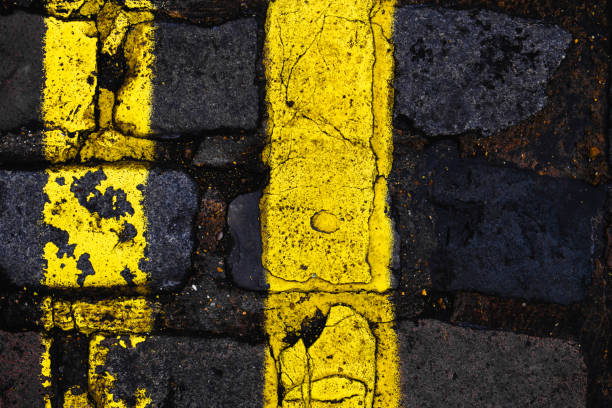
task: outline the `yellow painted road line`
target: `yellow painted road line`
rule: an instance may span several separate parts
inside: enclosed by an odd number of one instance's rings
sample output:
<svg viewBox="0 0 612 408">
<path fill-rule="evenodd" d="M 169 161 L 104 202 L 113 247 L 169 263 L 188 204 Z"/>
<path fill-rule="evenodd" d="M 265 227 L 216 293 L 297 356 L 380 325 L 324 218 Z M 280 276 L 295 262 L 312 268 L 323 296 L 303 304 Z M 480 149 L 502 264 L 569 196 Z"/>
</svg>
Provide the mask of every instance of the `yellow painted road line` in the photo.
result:
<svg viewBox="0 0 612 408">
<path fill-rule="evenodd" d="M 268 115 L 268 141 L 262 157 L 270 168 L 270 180 L 260 203 L 262 224 L 263 262 L 271 292 L 266 302 L 266 329 L 269 339 L 265 368 L 264 406 L 269 408 L 368 407 L 393 408 L 399 405 L 399 379 L 393 307 L 386 293 L 391 287 L 392 228 L 388 212 L 386 179 L 392 164 L 392 139 L 391 124 L 393 57 L 391 40 L 394 4 L 385 0 L 277 0 L 269 4 L 266 26 L 266 63 Z"/>
<path fill-rule="evenodd" d="M 75 156 L 78 150 L 79 133 L 95 129 L 94 103 L 97 75 L 97 31 L 94 21 L 65 21 L 50 17 L 45 19 L 46 30 L 44 42 L 44 69 L 45 77 L 42 106 L 42 116 L 45 128 L 44 142 L 46 159 L 53 162 L 64 161 Z"/>
<path fill-rule="evenodd" d="M 278 0 L 269 5 L 266 27 L 266 62 L 268 115 L 268 142 L 262 157 L 270 168 L 270 180 L 260 205 L 262 218 L 263 261 L 271 291 L 302 290 L 344 291 L 349 290 L 373 290 L 383 292 L 390 287 L 390 265 L 392 246 L 392 227 L 388 215 L 386 178 L 390 170 L 392 158 L 392 135 L 390 124 L 392 91 L 390 84 L 393 68 L 393 56 L 390 42 L 393 10 L 392 2 L 376 0 L 342 0 L 316 1 Z"/>
</svg>

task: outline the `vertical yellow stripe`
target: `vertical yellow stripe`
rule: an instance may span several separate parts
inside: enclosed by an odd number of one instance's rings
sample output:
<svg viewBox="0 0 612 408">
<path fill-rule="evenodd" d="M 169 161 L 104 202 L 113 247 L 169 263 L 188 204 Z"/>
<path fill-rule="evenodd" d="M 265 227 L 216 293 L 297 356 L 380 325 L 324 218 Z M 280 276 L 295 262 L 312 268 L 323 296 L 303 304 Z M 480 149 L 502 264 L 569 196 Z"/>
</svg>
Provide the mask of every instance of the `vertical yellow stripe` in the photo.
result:
<svg viewBox="0 0 612 408">
<path fill-rule="evenodd" d="M 94 101 L 97 78 L 97 65 L 96 61 L 97 45 L 97 31 L 93 21 L 62 21 L 49 16 L 45 20 L 46 30 L 44 42 L 44 59 L 43 64 L 45 77 L 42 106 L 42 117 L 46 131 L 44 140 L 45 154 L 48 160 L 55 162 L 66 160 L 77 154 L 79 133 L 95 129 Z"/>
<path fill-rule="evenodd" d="M 269 339 L 265 370 L 264 406 L 295 408 L 338 406 L 347 407 L 397 407 L 400 401 L 396 337 L 393 328 L 393 307 L 386 292 L 390 289 L 393 238 L 387 200 L 387 177 L 391 169 L 392 157 L 391 109 L 392 103 L 393 47 L 391 42 L 394 2 L 386 0 L 277 0 L 269 5 L 266 26 L 266 63 L 268 115 L 268 141 L 262 157 L 270 168 L 270 180 L 260 204 L 262 222 L 263 262 L 271 292 L 266 302 L 266 329 Z"/>
</svg>

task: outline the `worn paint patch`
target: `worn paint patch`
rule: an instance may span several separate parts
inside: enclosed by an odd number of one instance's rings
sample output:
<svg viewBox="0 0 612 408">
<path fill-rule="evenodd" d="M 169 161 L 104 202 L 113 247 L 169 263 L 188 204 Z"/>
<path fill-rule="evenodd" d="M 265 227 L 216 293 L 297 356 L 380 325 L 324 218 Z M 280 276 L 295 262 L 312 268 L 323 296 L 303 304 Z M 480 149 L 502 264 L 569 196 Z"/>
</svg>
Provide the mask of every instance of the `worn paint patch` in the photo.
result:
<svg viewBox="0 0 612 408">
<path fill-rule="evenodd" d="M 75 156 L 79 133 L 91 130 L 95 128 L 94 102 L 97 79 L 97 31 L 94 21 L 63 21 L 49 16 L 45 21 L 46 32 L 44 42 L 44 64 L 45 79 L 42 106 L 42 117 L 46 130 L 44 139 L 45 153 L 48 160 L 55 162 Z"/>
<path fill-rule="evenodd" d="M 155 141 L 147 139 L 127 136 L 113 130 L 109 130 L 90 135 L 80 151 L 80 157 L 83 162 L 97 159 L 107 161 L 117 161 L 125 159 L 131 159 L 147 161 L 153 161 L 156 156 Z"/>
<path fill-rule="evenodd" d="M 396 336 L 393 327 L 393 307 L 386 295 L 371 293 L 272 293 L 266 303 L 266 330 L 269 336 L 269 351 L 266 356 L 264 407 L 320 407 L 328 405 L 350 407 L 397 407 L 399 403 L 399 385 Z"/>
<path fill-rule="evenodd" d="M 126 37 L 124 47 L 125 58 L 128 66 L 128 73 L 123 85 L 117 94 L 114 117 L 115 125 L 125 134 L 142 137 L 149 136 L 151 132 L 152 94 L 153 65 L 155 58 L 153 53 L 154 35 L 155 28 L 152 22 L 143 22 L 132 27 Z"/>
<path fill-rule="evenodd" d="M 55 327 L 65 331 L 76 330 L 89 335 L 98 332 L 108 332 L 116 334 L 135 334 L 151 332 L 160 309 L 159 304 L 140 297 L 134 298 L 121 298 L 96 301 L 71 301 L 46 297 L 41 304 L 44 325 L 46 332 Z"/>
<path fill-rule="evenodd" d="M 134 335 L 130 336 L 114 336 L 95 335 L 90 342 L 89 357 L 89 366 L 88 379 L 89 389 L 98 406 L 102 406 L 112 408 L 126 408 L 130 406 L 137 408 L 144 408 L 150 405 L 152 401 L 145 389 L 139 388 L 134 392 L 134 405 L 128 405 L 128 403 L 113 396 L 112 391 L 116 378 L 113 374 L 103 369 L 108 354 L 111 347 L 135 348 L 140 343 L 145 341 L 147 337 Z"/>
<path fill-rule="evenodd" d="M 41 371 L 40 378 L 42 386 L 45 391 L 44 400 L 45 407 L 51 407 L 52 389 L 52 382 L 51 359 L 51 353 L 52 339 L 42 334 L 40 338 L 44 349 L 42 353 L 40 362 L 41 366 Z"/>
<path fill-rule="evenodd" d="M 357 2 L 346 0 L 300 2 L 296 0 L 278 0 L 268 7 L 266 55 L 267 97 L 269 109 L 268 142 L 262 156 L 270 168 L 270 180 L 260 204 L 262 219 L 263 261 L 271 291 L 300 290 L 339 291 L 361 289 L 384 291 L 390 287 L 390 264 L 392 245 L 392 234 L 387 205 L 386 177 L 390 171 L 392 156 L 392 137 L 390 125 L 392 94 L 390 84 L 393 68 L 391 38 L 393 2 L 369 0 Z"/>
<path fill-rule="evenodd" d="M 130 137 L 117 129 L 114 116 L 117 108 L 120 121 L 134 125 L 143 133 L 148 134 L 151 114 L 152 80 L 153 48 L 153 38 L 152 31 L 148 34 L 142 34 L 152 27 L 153 15 L 150 11 L 136 11 L 126 10 L 116 3 L 107 1 L 97 18 L 101 42 L 101 53 L 106 55 L 109 60 L 116 60 L 125 57 L 130 69 L 123 86 L 117 94 L 124 96 L 117 97 L 115 91 L 100 87 L 98 98 L 99 119 L 98 123 L 101 130 L 87 139 L 80 153 L 81 161 L 95 160 L 114 161 L 129 159 L 152 161 L 155 156 L 155 141 Z M 132 27 L 139 27 L 134 33 L 127 35 Z M 134 105 L 125 106 L 126 100 Z M 120 125 L 124 130 L 130 126 Z"/>
<path fill-rule="evenodd" d="M 87 393 L 80 390 L 79 387 L 72 387 L 64 393 L 64 399 L 63 408 L 94 408 L 93 404 L 89 401 Z"/>
<path fill-rule="evenodd" d="M 49 180 L 43 190 L 48 198 L 43 210 L 43 222 L 49 226 L 51 231 L 48 241 L 44 243 L 44 258 L 46 262 L 42 284 L 56 288 L 132 286 L 141 286 L 147 282 L 147 274 L 141 270 L 140 263 L 146 260 L 145 249 L 147 244 L 145 239 L 146 221 L 144 212 L 143 195 L 147 180 L 148 168 L 142 165 L 129 164 L 121 166 L 80 167 L 74 166 L 48 169 Z"/>
</svg>

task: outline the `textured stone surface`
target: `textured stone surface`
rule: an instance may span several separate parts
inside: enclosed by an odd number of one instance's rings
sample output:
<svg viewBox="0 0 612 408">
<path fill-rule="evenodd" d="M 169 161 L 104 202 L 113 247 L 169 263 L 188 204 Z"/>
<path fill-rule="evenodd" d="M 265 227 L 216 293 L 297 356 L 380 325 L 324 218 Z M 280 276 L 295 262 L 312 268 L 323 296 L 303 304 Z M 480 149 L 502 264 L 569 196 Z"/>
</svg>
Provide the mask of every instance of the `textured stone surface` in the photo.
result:
<svg viewBox="0 0 612 408">
<path fill-rule="evenodd" d="M 43 245 L 41 238 L 45 232 L 40 222 L 45 200 L 43 188 L 48 179 L 48 175 L 43 171 L 0 171 L 0 273 L 9 281 L 17 286 L 28 285 L 39 286 L 43 276 L 42 272 L 43 264 Z"/>
<path fill-rule="evenodd" d="M 163 134 L 194 133 L 206 130 L 224 128 L 255 128 L 258 120 L 258 91 L 255 81 L 257 46 L 257 26 L 254 19 L 242 19 L 212 28 L 204 28 L 183 24 L 159 23 L 155 32 L 155 62 L 154 66 L 152 131 Z"/>
<path fill-rule="evenodd" d="M 422 320 L 416 325 L 410 322 L 401 322 L 398 328 L 403 406 L 429 408 L 448 407 L 556 407 L 577 408 L 586 406 L 586 370 L 578 345 L 560 340 L 533 337 L 511 333 L 468 329 L 454 326 L 432 320 Z"/>
<path fill-rule="evenodd" d="M 228 222 L 230 233 L 234 243 L 228 262 L 232 279 L 237 285 L 248 289 L 263 290 L 268 288 L 261 259 L 262 249 L 260 220 L 259 215 L 259 203 L 262 193 L 260 191 L 239 196 L 230 203 L 228 211 Z"/>
<path fill-rule="evenodd" d="M 45 348 L 41 341 L 41 334 L 32 332 L 12 333 L 0 331 L 0 407 L 5 408 L 21 408 L 25 407 L 38 408 L 45 407 L 44 401 L 45 391 L 42 385 L 41 374 L 41 358 Z"/>
<path fill-rule="evenodd" d="M 265 298 L 265 293 L 245 291 L 235 287 L 228 279 L 226 275 L 226 268 L 223 258 L 212 255 L 199 256 L 197 260 L 197 271 L 187 282 L 184 288 L 177 294 L 172 296 L 165 306 L 160 322 L 161 327 L 175 331 L 185 331 L 195 333 L 210 333 L 247 339 L 248 341 L 263 340 L 263 310 Z"/>
<path fill-rule="evenodd" d="M 480 130 L 484 134 L 490 134 L 514 124 L 540 110 L 546 103 L 546 84 L 564 57 L 572 36 L 560 28 L 548 26 L 535 21 L 511 17 L 488 11 L 438 9 L 414 6 L 397 9 L 394 35 L 397 65 L 395 82 L 396 96 L 395 115 L 398 120 L 407 119 L 430 135 L 458 134 L 470 130 Z"/>
<path fill-rule="evenodd" d="M 191 252 L 193 248 L 192 228 L 197 208 L 197 195 L 195 183 L 181 172 L 152 169 L 148 175 L 148 181 L 144 191 L 144 205 L 147 222 L 145 260 L 138 265 L 141 269 L 150 274 L 150 286 L 154 288 L 164 288 L 176 286 L 183 280 L 191 265 Z M 0 175 L 0 273 L 11 283 L 18 286 L 40 287 L 45 263 L 42 256 L 44 244 L 61 240 L 67 233 L 42 222 L 42 212 L 47 197 L 42 191 L 49 177 L 45 171 L 13 171 L 1 170 Z M 110 208 L 104 202 L 105 195 L 99 193 L 94 186 L 79 186 L 75 191 L 76 196 L 83 188 L 98 192 L 98 195 L 83 202 L 88 206 L 99 202 L 98 212 L 115 211 L 121 203 L 119 201 Z"/>
<path fill-rule="evenodd" d="M 38 15 L 16 12 L 10 15 L 0 15 L 0 131 L 15 130 L 19 127 L 40 122 L 40 115 L 41 93 L 43 82 L 43 49 L 44 25 L 43 18 Z M 5 136 L 0 135 L 0 139 Z"/>
<path fill-rule="evenodd" d="M 116 337 L 103 340 L 101 345 L 109 349 L 104 366 L 96 370 L 100 372 L 107 371 L 116 378 L 111 391 L 114 398 L 130 402 L 138 388 L 146 389 L 146 395 L 151 398 L 152 406 L 198 407 L 204 403 L 206 407 L 261 407 L 262 397 L 264 346 L 248 344 L 225 339 L 201 339 L 182 337 L 151 336 L 134 347 L 122 347 Z"/>
<path fill-rule="evenodd" d="M 528 172 L 506 168 L 494 167 L 481 162 L 466 159 L 442 163 L 434 171 L 430 193 L 435 212 L 438 247 L 431 257 L 432 277 L 435 286 L 445 290 L 470 290 L 562 303 L 582 301 L 593 270 L 594 250 L 592 237 L 598 235 L 605 197 L 604 192 L 577 181 L 538 176 Z"/>
<path fill-rule="evenodd" d="M 201 142 L 197 152 L 193 160 L 193 164 L 197 166 L 222 167 L 230 166 L 240 161 L 248 149 L 252 147 L 255 141 L 244 138 L 237 140 L 223 136 L 212 137 Z"/>
<path fill-rule="evenodd" d="M 176 287 L 182 282 L 191 266 L 191 255 L 193 247 L 193 226 L 197 209 L 197 187 L 193 180 L 181 172 L 152 169 L 149 174 L 145 191 L 145 211 L 147 222 L 148 261 L 142 266 L 143 270 L 150 273 L 153 287 L 166 288 Z"/>
<path fill-rule="evenodd" d="M 43 162 L 45 159 L 43 148 L 43 131 L 31 131 L 23 129 L 21 131 L 9 132 L 0 135 L 0 162 L 4 163 L 15 162 L 27 162 L 32 163 L 39 162 Z"/>
</svg>

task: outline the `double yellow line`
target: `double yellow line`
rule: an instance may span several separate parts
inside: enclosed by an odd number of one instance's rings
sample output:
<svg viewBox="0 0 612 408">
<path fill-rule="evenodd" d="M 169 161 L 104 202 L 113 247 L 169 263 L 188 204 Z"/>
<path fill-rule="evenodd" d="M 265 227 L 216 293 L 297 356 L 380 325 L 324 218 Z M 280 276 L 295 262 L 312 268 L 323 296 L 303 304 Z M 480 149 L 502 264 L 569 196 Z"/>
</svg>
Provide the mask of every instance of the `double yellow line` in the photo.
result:
<svg viewBox="0 0 612 408">
<path fill-rule="evenodd" d="M 266 25 L 265 61 L 267 82 L 268 138 L 262 157 L 270 169 L 270 181 L 260 202 L 264 264 L 270 291 L 266 304 L 266 329 L 269 339 L 265 368 L 264 405 L 268 407 L 395 407 L 399 405 L 399 379 L 393 307 L 389 299 L 393 235 L 387 200 L 387 179 L 392 163 L 392 133 L 391 126 L 393 59 L 392 31 L 394 8 L 393 0 L 277 0 L 269 4 Z M 45 143 L 48 160 L 61 161 L 74 157 L 79 134 L 99 129 L 81 151 L 81 157 L 114 160 L 129 157 L 152 159 L 154 146 L 142 137 L 150 133 L 154 28 L 147 10 L 128 11 L 108 1 L 98 9 L 97 21 L 64 21 L 48 17 L 45 44 L 45 81 L 43 117 L 47 130 Z M 85 175 L 86 167 L 51 168 L 45 191 L 51 200 L 44 213 L 45 221 L 79 239 L 76 251 L 91 254 L 90 261 L 105 272 L 88 282 L 101 286 L 117 284 L 119 264 L 109 258 L 105 234 L 122 227 L 110 219 L 90 230 L 81 227 L 91 221 L 77 210 L 74 194 L 57 180 Z M 126 83 L 118 93 L 96 88 L 97 52 L 114 53 L 124 41 L 129 74 Z M 77 266 L 57 256 L 59 250 L 50 243 L 44 248 L 48 264 L 45 281 L 49 286 L 76 287 Z M 126 178 L 109 170 L 108 187 L 116 185 L 133 195 L 136 203 L 146 168 L 135 166 Z M 138 265 L 145 243 L 143 237 L 131 252 L 119 254 L 123 264 L 133 258 L 135 279 L 141 284 L 147 277 L 138 273 Z M 93 345 L 91 365 L 100 365 L 102 352 Z M 137 208 L 128 222 L 137 224 L 143 216 Z"/>
</svg>

